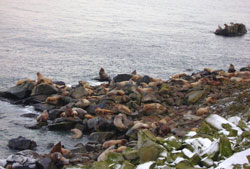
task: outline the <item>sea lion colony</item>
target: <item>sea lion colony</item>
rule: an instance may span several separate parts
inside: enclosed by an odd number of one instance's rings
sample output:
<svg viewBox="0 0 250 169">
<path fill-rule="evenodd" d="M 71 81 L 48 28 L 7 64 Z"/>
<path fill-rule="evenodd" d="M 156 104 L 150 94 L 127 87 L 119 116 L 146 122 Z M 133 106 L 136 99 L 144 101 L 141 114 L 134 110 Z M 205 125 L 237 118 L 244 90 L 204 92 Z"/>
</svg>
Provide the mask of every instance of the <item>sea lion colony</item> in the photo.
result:
<svg viewBox="0 0 250 169">
<path fill-rule="evenodd" d="M 37 155 L 36 160 L 36 167 L 45 168 L 61 168 L 64 166 L 72 166 L 76 165 L 88 168 L 90 166 L 98 168 L 98 165 L 105 166 L 112 163 L 124 166 L 135 166 L 148 161 L 156 160 L 155 156 L 149 158 L 145 148 L 144 156 L 139 155 L 146 145 L 141 145 L 142 140 L 142 135 L 151 140 L 148 144 L 152 145 L 152 142 L 163 143 L 165 138 L 172 136 L 180 139 L 185 138 L 188 131 L 198 132 L 201 124 L 210 114 L 218 114 L 225 117 L 236 114 L 249 120 L 250 82 L 250 65 L 242 68 L 237 72 L 232 64 L 227 72 L 220 70 L 214 70 L 206 68 L 202 71 L 188 75 L 184 73 L 175 75 L 167 81 L 146 76 L 139 76 L 135 71 L 131 74 L 123 74 L 117 75 L 112 82 L 102 67 L 100 71 L 100 81 L 109 81 L 93 87 L 84 81 L 79 81 L 78 85 L 69 87 L 62 82 L 54 81 L 37 72 L 37 81 L 28 79 L 18 81 L 17 85 L 3 92 L 0 92 L 0 97 L 9 101 L 14 104 L 33 105 L 35 109 L 42 112 L 37 118 L 36 123 L 24 127 L 32 129 L 37 129 L 42 127 L 46 127 L 50 130 L 72 130 L 72 139 L 78 139 L 80 144 L 83 136 L 88 137 L 89 142 L 84 145 L 76 145 L 75 150 L 69 150 L 60 143 L 54 145 L 50 153 L 43 155 Z M 13 167 L 15 160 L 10 160 L 5 163 L 5 167 Z M 115 153 L 115 158 L 122 156 L 121 159 L 115 162 L 111 160 Z M 190 163 L 191 167 L 197 165 L 204 167 L 203 163 Z M 44 164 L 41 162 L 45 159 L 50 159 L 48 163 Z M 175 149 L 177 150 L 183 148 L 184 144 Z M 171 165 L 177 167 L 178 163 L 171 163 Z M 151 147 L 153 153 L 156 149 Z M 167 138 L 165 147 L 169 141 Z M 219 165 L 213 162 L 213 166 Z M 234 104 L 226 104 L 230 102 Z M 169 142 L 170 149 L 172 150 Z"/>
</svg>

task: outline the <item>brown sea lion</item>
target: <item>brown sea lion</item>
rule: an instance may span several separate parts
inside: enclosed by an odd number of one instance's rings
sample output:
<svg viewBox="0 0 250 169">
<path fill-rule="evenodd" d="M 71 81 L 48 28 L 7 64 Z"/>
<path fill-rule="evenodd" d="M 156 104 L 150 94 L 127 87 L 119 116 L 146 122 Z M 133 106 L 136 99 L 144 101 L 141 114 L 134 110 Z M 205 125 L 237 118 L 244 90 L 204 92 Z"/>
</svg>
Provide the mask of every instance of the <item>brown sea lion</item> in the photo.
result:
<svg viewBox="0 0 250 169">
<path fill-rule="evenodd" d="M 47 122 L 49 115 L 47 110 L 43 111 L 37 118 L 37 122 Z"/>
<path fill-rule="evenodd" d="M 52 80 L 43 76 L 40 72 L 37 72 L 37 81 L 36 85 L 41 84 L 39 83 L 44 83 L 52 85 Z"/>
</svg>

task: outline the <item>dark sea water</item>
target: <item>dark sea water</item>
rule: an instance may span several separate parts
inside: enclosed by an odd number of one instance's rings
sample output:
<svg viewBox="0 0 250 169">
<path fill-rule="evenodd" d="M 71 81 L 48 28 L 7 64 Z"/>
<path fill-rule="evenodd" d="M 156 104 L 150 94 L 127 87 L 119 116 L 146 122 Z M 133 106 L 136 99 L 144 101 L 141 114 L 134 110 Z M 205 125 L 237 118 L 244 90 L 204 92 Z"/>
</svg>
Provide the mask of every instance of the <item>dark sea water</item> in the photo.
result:
<svg viewBox="0 0 250 169">
<path fill-rule="evenodd" d="M 213 31 L 221 24 L 233 22 L 242 22 L 250 29 L 250 0 L 222 0 L 218 1 L 208 0 L 86 0 L 0 0 L 0 89 L 5 89 L 14 85 L 17 80 L 25 78 L 35 79 L 37 70 L 54 80 L 61 80 L 69 84 L 75 84 L 80 80 L 89 80 L 97 75 L 100 68 L 104 67 L 107 73 L 113 76 L 118 73 L 129 73 L 136 69 L 139 74 L 145 74 L 155 77 L 166 79 L 173 74 L 181 72 L 191 73 L 207 67 L 218 69 L 226 69 L 231 62 L 238 68 L 245 66 L 250 63 L 250 34 L 241 37 L 227 38 L 213 35 Z M 11 105 L 5 102 L 0 102 L 0 159 L 13 152 L 6 147 L 8 139 L 21 135 L 36 140 L 38 144 L 38 152 L 47 152 L 46 143 L 61 140 L 68 146 L 73 145 L 78 141 L 70 142 L 70 133 L 50 132 L 46 130 L 28 130 L 22 126 L 34 120 L 19 116 L 22 114 L 35 111 L 30 107 L 23 107 Z"/>
</svg>

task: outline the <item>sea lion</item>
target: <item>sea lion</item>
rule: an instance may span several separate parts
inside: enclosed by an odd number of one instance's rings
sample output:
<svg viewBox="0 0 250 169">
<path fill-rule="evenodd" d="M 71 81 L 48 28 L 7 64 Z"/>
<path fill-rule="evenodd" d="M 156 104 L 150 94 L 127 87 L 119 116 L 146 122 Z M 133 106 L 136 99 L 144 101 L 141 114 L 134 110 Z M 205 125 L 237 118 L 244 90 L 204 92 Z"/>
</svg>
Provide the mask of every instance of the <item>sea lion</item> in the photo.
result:
<svg viewBox="0 0 250 169">
<path fill-rule="evenodd" d="M 62 97 L 61 95 L 57 95 L 48 97 L 47 98 L 45 102 L 48 104 L 57 105 Z"/>
<path fill-rule="evenodd" d="M 17 87 L 19 85 L 21 85 L 27 82 L 33 82 L 31 83 L 36 82 L 34 80 L 30 79 L 25 79 L 21 80 L 18 80 L 16 83 Z"/>
<path fill-rule="evenodd" d="M 82 138 L 83 134 L 81 130 L 74 128 L 76 129 L 71 129 L 71 133 L 72 132 L 75 134 L 71 137 L 74 139 L 78 139 Z"/>
<path fill-rule="evenodd" d="M 151 103 L 149 104 L 145 104 L 143 105 L 141 110 L 144 114 L 145 115 L 149 115 L 153 113 L 161 114 L 166 112 L 167 108 L 162 105 L 158 103 Z"/>
<path fill-rule="evenodd" d="M 120 140 L 110 140 L 103 143 L 103 148 L 107 148 L 112 146 L 115 145 L 119 144 L 123 145 L 128 142 L 126 141 L 128 140 L 122 139 Z"/>
<path fill-rule="evenodd" d="M 125 114 L 121 114 L 121 113 L 117 115 L 116 115 L 114 119 L 114 124 L 118 129 L 123 130 L 127 129 L 132 123 L 132 121 L 128 120 L 127 116 Z"/>
<path fill-rule="evenodd" d="M 39 83 L 44 83 L 52 85 L 53 84 L 51 79 L 45 77 L 39 72 L 37 72 L 37 81 L 36 85 L 41 84 Z"/>
<path fill-rule="evenodd" d="M 95 109 L 95 113 L 98 114 L 103 117 L 108 114 L 110 114 L 111 115 L 115 113 L 111 110 L 107 109 L 102 109 L 98 107 L 98 108 Z"/>
<path fill-rule="evenodd" d="M 94 78 L 94 80 L 97 80 L 101 82 L 108 81 L 109 82 L 112 80 L 110 78 L 105 71 L 104 68 L 101 68 L 99 72 L 99 77 L 98 78 Z"/>
<path fill-rule="evenodd" d="M 37 118 L 37 122 L 47 122 L 49 115 L 47 110 L 43 111 Z"/>
<path fill-rule="evenodd" d="M 64 157 L 63 156 L 60 152 L 53 152 L 55 153 L 51 153 L 50 156 L 51 160 L 56 164 L 54 165 L 59 166 L 57 165 L 62 166 L 60 165 L 64 166 L 62 165 L 68 165 L 69 163 L 69 159 L 67 159 Z"/>
<path fill-rule="evenodd" d="M 230 64 L 228 71 L 228 73 L 234 73 L 236 71 L 233 64 Z"/>
<path fill-rule="evenodd" d="M 121 104 L 116 104 L 113 108 L 112 110 L 115 112 L 118 112 L 123 113 L 129 115 L 133 114 L 132 113 L 130 109 L 128 109 L 130 108 L 126 106 Z"/>
</svg>

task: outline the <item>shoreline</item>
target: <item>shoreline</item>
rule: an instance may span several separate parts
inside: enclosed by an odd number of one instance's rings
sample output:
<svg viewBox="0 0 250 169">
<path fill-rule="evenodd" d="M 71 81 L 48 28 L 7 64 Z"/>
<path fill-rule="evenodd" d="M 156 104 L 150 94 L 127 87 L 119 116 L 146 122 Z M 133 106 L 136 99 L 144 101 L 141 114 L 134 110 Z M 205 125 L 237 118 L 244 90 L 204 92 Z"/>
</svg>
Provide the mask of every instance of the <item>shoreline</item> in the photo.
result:
<svg viewBox="0 0 250 169">
<path fill-rule="evenodd" d="M 236 114 L 243 119 L 248 117 L 250 80 L 250 67 L 244 67 L 239 71 L 235 71 L 233 67 L 227 72 L 220 70 L 205 69 L 202 71 L 188 75 L 184 73 L 172 76 L 169 80 L 164 81 L 160 79 L 155 79 L 146 75 L 142 76 L 138 75 L 134 72 L 131 74 L 121 74 L 114 77 L 113 81 L 94 86 L 89 85 L 89 83 L 84 81 L 79 81 L 79 84 L 69 87 L 63 82 L 58 81 L 56 82 L 39 74 L 36 81 L 29 79 L 17 81 L 17 85 L 0 93 L 0 98 L 13 104 L 31 105 L 38 111 L 42 112 L 35 123 L 26 126 L 26 128 L 33 129 L 38 129 L 45 126 L 49 130 L 57 131 L 72 130 L 72 139 L 78 139 L 81 144 L 82 134 L 88 135 L 89 142 L 84 145 L 79 145 L 73 150 L 68 150 L 60 144 L 54 143 L 52 150 L 46 155 L 40 155 L 36 158 L 36 165 L 41 165 L 45 168 L 51 165 L 57 168 L 79 164 L 89 166 L 93 164 L 96 166 L 101 165 L 107 166 L 111 165 L 130 166 L 136 166 L 152 160 L 157 161 L 161 152 L 167 151 L 156 148 L 164 142 L 161 138 L 171 138 L 172 135 L 179 140 L 184 139 L 189 131 L 193 131 L 199 134 L 199 129 L 207 118 L 214 114 L 218 114 L 223 117 L 227 118 Z M 168 140 L 165 142 L 171 147 L 175 147 L 176 151 L 183 148 L 183 142 L 177 144 L 182 146 L 176 147 Z M 178 165 L 184 160 L 174 163 L 166 159 L 162 165 Z M 192 167 L 198 165 L 203 166 L 200 159 L 198 163 L 186 162 L 185 165 Z M 147 145 L 147 141 L 140 146 L 138 145 L 142 138 L 150 138 L 150 146 Z M 147 151 L 155 151 L 157 155 L 153 157 L 147 157 Z M 42 164 L 43 159 L 50 159 L 49 164 Z M 14 159 L 6 165 L 18 163 Z M 121 161 L 111 161 L 112 157 L 116 159 L 119 157 Z M 166 148 L 168 153 L 173 153 L 171 149 Z M 145 155 L 140 155 L 141 151 L 145 151 Z M 209 167 L 219 165 L 214 163 Z M 246 121 L 246 126 L 250 121 Z M 223 136 L 218 137 L 222 140 Z"/>
</svg>

